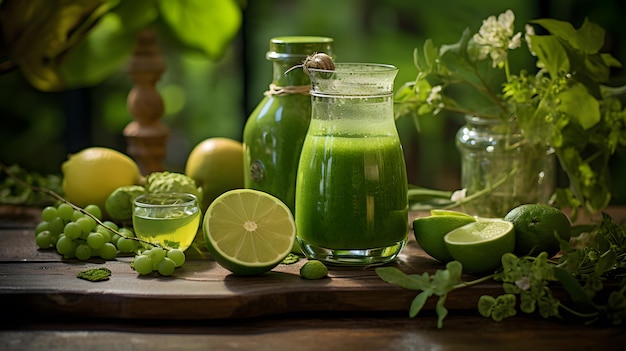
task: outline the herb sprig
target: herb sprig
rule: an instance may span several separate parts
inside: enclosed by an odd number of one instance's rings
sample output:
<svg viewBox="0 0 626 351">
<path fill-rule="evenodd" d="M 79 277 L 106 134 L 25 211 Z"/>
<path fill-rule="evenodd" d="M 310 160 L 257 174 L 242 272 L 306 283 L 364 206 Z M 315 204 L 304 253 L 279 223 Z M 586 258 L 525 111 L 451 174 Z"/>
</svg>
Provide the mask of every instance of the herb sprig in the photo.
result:
<svg viewBox="0 0 626 351">
<path fill-rule="evenodd" d="M 444 305 L 448 294 L 455 290 L 465 288 L 489 280 L 501 282 L 503 294 L 496 296 L 482 295 L 477 302 L 477 308 L 479 313 L 496 321 L 515 316 L 518 310 L 528 314 L 537 313 L 544 318 L 559 318 L 572 317 L 589 324 L 599 322 L 622 326 L 626 321 L 626 229 L 618 224 L 608 215 L 603 213 L 601 222 L 590 226 L 580 227 L 584 229 L 577 238 L 584 240 L 584 244 L 573 245 L 561 240 L 562 256 L 555 260 L 550 260 L 545 252 L 535 257 L 526 256 L 518 257 L 510 252 L 502 256 L 502 268 L 498 272 L 469 281 L 462 281 L 462 264 L 456 260 L 447 263 L 446 268 L 438 270 L 433 273 L 407 274 L 394 267 L 378 267 L 375 271 L 382 280 L 405 289 L 421 291 L 414 299 L 409 309 L 409 317 L 416 317 L 430 297 L 437 296 L 436 311 L 438 317 L 436 326 L 441 329 L 448 312 Z M 564 290 L 570 298 L 566 301 L 557 298 L 552 292 L 558 289 Z"/>
<path fill-rule="evenodd" d="M 609 176 L 609 160 L 619 147 L 626 147 L 626 109 L 624 105 L 626 86 L 609 87 L 611 69 L 623 66 L 620 62 L 608 53 L 602 52 L 606 33 L 602 27 L 586 19 L 579 28 L 574 28 L 570 23 L 552 19 L 536 19 L 526 25 L 525 33 L 515 32 L 513 11 L 509 10 L 497 16 L 491 16 L 484 21 L 477 34 L 466 29 L 457 43 L 437 47 L 431 39 L 426 40 L 421 50 L 414 49 L 414 63 L 418 72 L 415 80 L 406 83 L 396 92 L 396 118 L 412 117 L 419 128 L 419 116 L 439 114 L 443 112 L 498 119 L 506 123 L 516 123 L 525 138 L 523 142 L 533 145 L 545 145 L 553 148 L 569 182 L 553 194 L 559 207 L 582 208 L 592 213 L 600 211 L 607 207 L 611 199 Z M 515 75 L 509 61 L 509 52 L 522 46 L 523 41 L 527 44 L 528 52 L 536 61 L 536 69 L 522 69 Z M 545 30 L 549 34 L 541 35 L 535 33 L 535 28 Z"/>
</svg>

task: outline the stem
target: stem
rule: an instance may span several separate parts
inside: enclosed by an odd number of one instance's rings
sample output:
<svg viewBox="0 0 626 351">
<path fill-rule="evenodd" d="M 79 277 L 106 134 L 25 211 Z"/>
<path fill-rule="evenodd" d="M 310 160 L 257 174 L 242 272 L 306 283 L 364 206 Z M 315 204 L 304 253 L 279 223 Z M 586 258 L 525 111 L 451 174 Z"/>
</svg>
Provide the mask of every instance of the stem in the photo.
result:
<svg viewBox="0 0 626 351">
<path fill-rule="evenodd" d="M 118 235 L 125 238 L 135 240 L 139 242 L 151 245 L 155 247 L 159 245 L 155 244 L 136 237 L 129 237 L 123 234 L 107 225 L 102 221 L 94 215 L 86 211 L 82 208 L 72 203 L 64 198 L 60 195 L 53 191 L 49 189 L 32 185 L 25 182 L 12 174 L 7 166 L 2 162 L 0 162 L 0 168 L 10 177 L 14 180 L 21 185 L 34 191 L 41 192 L 46 194 L 54 198 L 59 201 L 63 202 L 69 205 L 74 209 L 77 210 L 95 220 L 97 224 L 98 224 Z"/>
<path fill-rule="evenodd" d="M 492 191 L 498 187 L 502 185 L 511 177 L 517 173 L 517 167 L 514 167 L 510 172 L 489 186 L 477 192 L 458 201 L 446 206 L 442 207 L 442 209 L 448 209 L 460 206 L 488 194 Z"/>
<path fill-rule="evenodd" d="M 558 306 L 565 310 L 566 311 L 576 316 L 583 318 L 591 318 L 599 316 L 599 312 L 586 313 L 582 313 L 574 310 L 563 304 L 559 301 Z"/>
<path fill-rule="evenodd" d="M 483 282 L 494 278 L 499 274 L 495 273 L 490 275 L 489 275 L 473 280 L 469 282 L 462 282 L 452 287 L 452 290 L 469 287 Z"/>
</svg>

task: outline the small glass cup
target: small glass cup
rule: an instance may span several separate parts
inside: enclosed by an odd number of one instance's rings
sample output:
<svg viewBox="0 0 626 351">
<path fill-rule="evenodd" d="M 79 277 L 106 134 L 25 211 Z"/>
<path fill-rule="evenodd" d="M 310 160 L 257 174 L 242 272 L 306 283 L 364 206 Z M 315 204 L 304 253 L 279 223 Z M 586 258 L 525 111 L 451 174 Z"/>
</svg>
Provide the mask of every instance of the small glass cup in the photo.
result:
<svg viewBox="0 0 626 351">
<path fill-rule="evenodd" d="M 176 248 L 184 251 L 192 244 L 198 231 L 200 220 L 200 210 L 197 198 L 194 194 L 180 193 L 158 193 L 139 195 L 133 202 L 133 225 L 136 236 L 143 240 L 170 248 Z"/>
</svg>

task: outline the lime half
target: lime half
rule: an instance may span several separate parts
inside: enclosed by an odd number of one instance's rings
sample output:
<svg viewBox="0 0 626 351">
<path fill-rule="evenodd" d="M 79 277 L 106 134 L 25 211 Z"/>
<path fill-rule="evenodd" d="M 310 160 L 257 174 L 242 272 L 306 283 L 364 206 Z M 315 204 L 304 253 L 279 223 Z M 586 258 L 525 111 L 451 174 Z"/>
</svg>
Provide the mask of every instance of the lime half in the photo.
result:
<svg viewBox="0 0 626 351">
<path fill-rule="evenodd" d="M 422 249 L 429 255 L 442 263 L 446 263 L 454 259 L 448 251 L 444 240 L 445 235 L 455 229 L 476 221 L 475 217 L 469 216 L 451 215 L 447 214 L 443 215 L 435 214 L 430 216 L 417 218 L 413 222 L 413 231 L 417 242 Z"/>
<path fill-rule="evenodd" d="M 264 192 L 248 189 L 236 189 L 224 193 L 215 199 L 207 209 L 203 223 L 203 232 L 206 245 L 215 260 L 222 266 L 237 275 L 257 275 L 267 272 L 279 264 L 290 252 L 293 248 L 296 234 L 296 229 L 293 216 L 289 209 L 282 201 Z"/>
<path fill-rule="evenodd" d="M 515 231 L 512 223 L 499 219 L 486 219 L 482 218 L 473 223 L 468 224 L 453 230 L 444 237 L 445 244 L 451 256 L 456 260 L 462 263 L 464 272 L 479 273 L 483 273 L 496 270 L 501 264 L 501 258 L 503 254 L 514 251 L 515 247 Z"/>
</svg>

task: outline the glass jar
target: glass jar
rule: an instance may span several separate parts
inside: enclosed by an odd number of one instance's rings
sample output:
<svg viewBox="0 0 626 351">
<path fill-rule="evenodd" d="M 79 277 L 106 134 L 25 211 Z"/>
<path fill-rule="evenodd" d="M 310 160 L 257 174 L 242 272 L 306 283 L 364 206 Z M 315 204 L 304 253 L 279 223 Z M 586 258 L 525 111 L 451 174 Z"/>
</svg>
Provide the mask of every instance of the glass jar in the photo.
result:
<svg viewBox="0 0 626 351">
<path fill-rule="evenodd" d="M 408 232 L 408 219 L 407 178 L 405 162 L 393 114 L 393 84 L 398 68 L 388 65 L 356 64 L 336 64 L 334 71 L 310 69 L 312 85 L 312 117 L 300 158 L 296 191 L 296 213 L 297 239 L 304 254 L 309 258 L 336 264 L 357 265 L 385 263 L 394 259 L 405 245 Z"/>
<path fill-rule="evenodd" d="M 300 69 L 294 69 L 286 73 L 292 67 L 301 64 L 307 56 L 317 52 L 323 52 L 333 57 L 333 39 L 325 37 L 297 36 L 271 38 L 266 58 L 273 63 L 273 77 L 270 88 L 248 118 L 244 128 L 243 138 L 244 154 L 244 188 L 254 189 L 266 192 L 280 199 L 295 213 L 295 189 L 297 168 L 301 150 L 311 117 L 310 78 Z"/>
<path fill-rule="evenodd" d="M 463 210 L 470 214 L 483 217 L 503 217 L 514 207 L 528 203 L 547 203 L 554 192 L 556 161 L 554 150 L 544 145 L 531 144 L 526 142 L 522 134 L 518 131 L 514 122 L 508 124 L 496 119 L 490 119 L 471 116 L 466 116 L 466 123 L 457 133 L 456 144 L 461 156 L 461 187 L 466 190 L 466 197 L 476 197 L 463 205 Z"/>
</svg>

